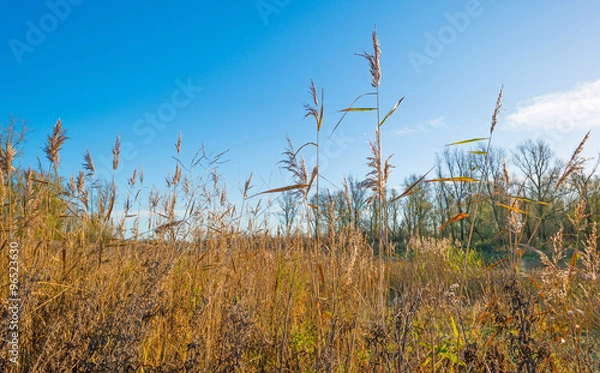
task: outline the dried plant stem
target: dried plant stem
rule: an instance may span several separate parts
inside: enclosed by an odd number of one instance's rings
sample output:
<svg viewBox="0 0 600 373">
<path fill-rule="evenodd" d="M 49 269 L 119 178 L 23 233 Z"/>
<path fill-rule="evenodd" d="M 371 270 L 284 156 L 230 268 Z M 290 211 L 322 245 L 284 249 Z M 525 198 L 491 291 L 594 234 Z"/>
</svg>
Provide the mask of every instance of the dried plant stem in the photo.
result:
<svg viewBox="0 0 600 373">
<path fill-rule="evenodd" d="M 376 122 L 375 140 L 375 144 L 371 146 L 373 155 L 368 164 L 372 169 L 367 176 L 366 185 L 370 186 L 375 194 L 373 199 L 376 203 L 375 233 L 377 236 L 379 262 L 380 260 L 379 289 L 378 293 L 379 301 L 379 306 L 382 326 L 385 327 L 385 300 L 387 292 L 385 288 L 385 262 L 388 256 L 387 202 L 386 199 L 386 184 L 389 171 L 391 167 L 388 162 L 389 158 L 384 161 L 382 147 L 381 133 L 380 128 L 382 124 L 381 118 L 380 99 L 380 88 L 381 76 L 380 57 L 381 51 L 376 28 L 372 34 L 373 54 L 365 52 L 359 55 L 367 60 L 370 68 L 371 78 L 371 86 L 375 89 L 376 107 L 375 105 L 377 124 Z"/>
<path fill-rule="evenodd" d="M 319 187 L 320 172 L 319 168 L 320 162 L 320 128 L 317 128 L 316 139 L 316 160 L 317 166 L 316 164 L 317 169 L 316 182 L 316 250 L 319 251 L 321 246 L 320 239 L 321 239 L 320 222 L 321 221 L 320 214 L 320 192 Z"/>
<path fill-rule="evenodd" d="M 379 88 L 377 85 L 376 90 L 377 125 L 376 132 L 376 138 L 379 158 L 377 159 L 378 165 L 378 221 L 377 232 L 379 244 L 378 246 L 380 266 L 379 283 L 379 304 L 382 326 L 386 325 L 385 321 L 386 317 L 385 300 L 387 292 L 385 288 L 385 267 L 387 244 L 387 222 L 385 221 L 386 213 L 385 193 L 384 170 L 380 129 L 379 125 L 380 121 L 380 101 Z"/>
<path fill-rule="evenodd" d="M 492 139 L 495 128 L 498 122 L 498 116 L 502 105 L 503 89 L 504 87 L 502 86 L 499 93 L 492 118 L 489 137 L 487 143 L 483 166 L 478 184 L 476 197 L 480 198 L 483 188 L 484 181 L 488 170 L 488 161 L 491 148 Z M 476 221 L 480 203 L 476 203 L 474 207 L 467 243 L 467 246 L 465 250 L 465 256 L 463 266 L 463 270 L 460 289 L 460 296 L 462 297 L 465 286 L 467 267 L 468 269 L 468 260 Z"/>
</svg>

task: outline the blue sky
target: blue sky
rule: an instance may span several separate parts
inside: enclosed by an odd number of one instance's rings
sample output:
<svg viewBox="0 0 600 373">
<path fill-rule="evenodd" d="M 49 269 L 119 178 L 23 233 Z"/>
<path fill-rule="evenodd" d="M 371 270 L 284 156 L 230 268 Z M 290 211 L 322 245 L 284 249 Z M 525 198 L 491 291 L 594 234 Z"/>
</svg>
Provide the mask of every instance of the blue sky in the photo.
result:
<svg viewBox="0 0 600 373">
<path fill-rule="evenodd" d="M 85 148 L 89 148 L 98 169 L 107 169 L 111 159 L 111 148 L 118 133 L 127 147 L 116 179 L 122 184 L 134 169 L 144 165 L 147 182 L 164 188 L 164 177 L 174 169 L 174 144 L 180 131 L 183 135 L 182 160 L 189 160 L 202 143 L 212 152 L 229 151 L 221 172 L 234 193 L 250 172 L 254 172 L 255 192 L 287 184 L 289 180 L 277 165 L 288 134 L 297 146 L 314 139 L 314 122 L 303 118 L 311 78 L 326 91 L 322 175 L 339 186 L 344 175 L 364 176 L 367 140 L 373 138 L 375 119 L 371 112 L 350 116 L 336 136 L 327 141 L 327 136 L 340 117 L 340 111 L 358 95 L 370 91 L 370 76 L 366 62 L 354 54 L 371 50 L 371 33 L 376 22 L 382 50 L 381 102 L 385 112 L 402 96 L 408 97 L 382 130 L 384 153 L 395 153 L 390 187 L 399 185 L 407 175 L 426 171 L 445 144 L 462 139 L 486 136 L 498 92 L 504 84 L 504 106 L 494 143 L 508 149 L 528 138 L 544 138 L 566 159 L 588 129 L 600 126 L 600 52 L 597 29 L 600 7 L 595 2 L 578 0 L 568 2 L 475 0 L 437 2 L 288 0 L 132 2 L 77 0 L 23 1 L 4 4 L 4 17 L 0 30 L 0 73 L 4 88 L 0 92 L 0 110 L 7 123 L 11 114 L 26 121 L 30 131 L 22 163 L 34 163 L 36 155 L 43 159 L 42 146 L 55 121 L 60 117 L 70 136 L 62 151 L 61 173 L 66 175 L 79 170 Z M 600 134 L 593 130 L 585 153 L 593 157 L 600 149 Z M 312 147 L 303 152 L 311 167 L 314 157 Z"/>
</svg>

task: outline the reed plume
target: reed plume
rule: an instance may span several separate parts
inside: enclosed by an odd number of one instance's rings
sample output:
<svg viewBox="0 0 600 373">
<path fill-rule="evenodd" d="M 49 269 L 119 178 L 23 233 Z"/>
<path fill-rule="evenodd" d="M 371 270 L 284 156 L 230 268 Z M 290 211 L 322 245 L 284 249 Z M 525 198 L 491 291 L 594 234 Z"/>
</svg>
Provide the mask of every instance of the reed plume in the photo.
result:
<svg viewBox="0 0 600 373">
<path fill-rule="evenodd" d="M 569 176 L 575 172 L 580 171 L 587 160 L 587 159 L 580 156 L 588 139 L 591 131 L 588 131 L 578 146 L 573 153 L 569 161 L 565 167 L 564 171 L 557 183 L 556 188 L 557 189 L 567 180 Z"/>
<path fill-rule="evenodd" d="M 56 176 L 58 174 L 58 169 L 60 161 L 59 153 L 64 143 L 68 138 L 66 135 L 66 130 L 62 128 L 62 123 L 59 118 L 53 128 L 52 135 L 47 137 L 47 143 L 44 149 L 45 154 L 47 159 L 49 160 L 53 167 Z"/>
<path fill-rule="evenodd" d="M 12 142 L 6 141 L 3 148 L 0 151 L 0 171 L 4 174 L 9 175 L 14 170 L 13 163 L 14 158 L 18 151 L 14 148 Z"/>
<path fill-rule="evenodd" d="M 500 90 L 500 92 L 498 96 L 496 106 L 493 113 L 492 118 L 492 120 L 490 128 L 490 137 L 491 137 L 498 122 L 498 116 L 502 106 L 503 90 L 504 86 L 502 86 Z"/>
<path fill-rule="evenodd" d="M 283 153 L 284 157 L 279 163 L 281 163 L 283 168 L 292 174 L 295 184 L 300 185 L 308 185 L 309 179 L 309 175 L 307 169 L 306 162 L 302 156 L 299 161 L 293 144 L 291 139 L 288 136 L 287 139 L 288 145 Z M 300 193 L 306 198 L 305 188 L 295 191 L 295 193 Z"/>
<path fill-rule="evenodd" d="M 117 135 L 116 139 L 115 144 L 112 150 L 113 156 L 113 162 L 112 166 L 114 171 L 117 169 L 120 161 L 120 150 L 121 140 L 119 135 Z"/>
<path fill-rule="evenodd" d="M 86 148 L 86 152 L 84 154 L 84 160 L 83 167 L 87 172 L 87 176 L 90 176 L 94 174 L 96 170 L 94 165 L 93 160 L 89 151 L 90 150 Z"/>
<path fill-rule="evenodd" d="M 364 58 L 368 61 L 372 78 L 372 87 L 377 89 L 380 85 L 381 78 L 380 57 L 381 51 L 376 29 L 376 27 L 372 34 L 373 53 L 364 52 L 356 55 Z"/>
<path fill-rule="evenodd" d="M 178 136 L 178 139 L 176 144 L 175 145 L 177 154 L 179 154 L 181 150 L 182 135 L 181 131 Z"/>
<path fill-rule="evenodd" d="M 312 99 L 312 104 L 303 104 L 306 111 L 305 118 L 311 116 L 314 118 L 316 125 L 316 165 L 311 176 L 311 181 L 316 177 L 316 225 L 317 247 L 320 246 L 320 191 L 319 181 L 320 177 L 319 171 L 320 163 L 320 132 L 322 124 L 324 111 L 324 90 L 321 91 L 321 102 L 319 103 L 316 87 L 313 80 L 311 80 L 311 84 L 309 92 Z"/>
<path fill-rule="evenodd" d="M 137 180 L 137 169 L 134 169 L 134 170 L 131 176 L 128 180 L 128 183 L 130 187 L 132 187 L 136 184 Z"/>
<path fill-rule="evenodd" d="M 19 153 L 18 149 L 21 143 L 24 142 L 27 129 L 24 122 L 21 122 L 21 130 L 17 131 L 15 127 L 18 120 L 11 116 L 11 120 L 7 127 L 3 129 L 3 134 L 0 134 L 0 173 L 8 175 L 14 170 L 13 164 L 15 157 L 17 157 Z"/>
</svg>

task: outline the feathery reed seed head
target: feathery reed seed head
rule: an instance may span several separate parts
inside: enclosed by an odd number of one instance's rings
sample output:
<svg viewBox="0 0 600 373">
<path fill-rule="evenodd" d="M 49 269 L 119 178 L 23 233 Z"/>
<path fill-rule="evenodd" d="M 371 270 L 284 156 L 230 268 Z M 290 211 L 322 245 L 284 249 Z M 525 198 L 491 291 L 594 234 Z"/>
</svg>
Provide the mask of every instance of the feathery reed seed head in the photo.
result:
<svg viewBox="0 0 600 373">
<path fill-rule="evenodd" d="M 589 137 L 591 131 L 588 131 L 574 152 L 572 156 L 566 166 L 562 175 L 557 183 L 556 188 L 557 189 L 567 180 L 569 176 L 575 172 L 580 171 L 587 159 L 580 156 Z"/>
<path fill-rule="evenodd" d="M 17 131 L 15 127 L 17 122 L 17 119 L 11 116 L 11 122 L 7 127 L 2 129 L 2 133 L 0 135 L 0 153 L 0 174 L 3 172 L 8 175 L 14 168 L 12 165 L 15 157 L 17 156 L 19 144 L 25 141 L 25 137 L 27 130 L 25 122 L 21 122 L 21 130 Z"/>
<path fill-rule="evenodd" d="M 496 126 L 498 122 L 498 115 L 502 106 L 503 89 L 504 87 L 503 85 L 500 90 L 495 108 L 492 118 L 492 121 L 490 129 L 490 135 L 492 135 Z"/>
<path fill-rule="evenodd" d="M 51 163 L 54 169 L 55 173 L 58 173 L 58 167 L 60 162 L 59 153 L 61 148 L 64 143 L 68 138 L 66 135 L 66 130 L 62 128 L 62 123 L 60 119 L 58 119 L 53 129 L 52 135 L 47 137 L 47 143 L 44 149 L 45 154 L 46 152 L 46 157 Z"/>
<path fill-rule="evenodd" d="M 505 189 L 507 192 L 510 186 L 510 176 L 507 168 L 506 159 L 504 158 L 502 159 L 503 177 L 505 185 Z"/>
<path fill-rule="evenodd" d="M 321 103 L 319 104 L 316 87 L 313 80 L 311 80 L 311 86 L 309 90 L 310 95 L 312 99 L 312 104 L 305 103 L 304 107 L 306 111 L 304 118 L 311 116 L 314 117 L 315 121 L 317 125 L 317 131 L 320 131 L 322 123 L 323 113 L 323 100 L 324 92 L 322 91 Z"/>
<path fill-rule="evenodd" d="M 89 176 L 95 173 L 95 168 L 93 162 L 93 160 L 89 151 L 90 150 L 86 148 L 86 152 L 84 154 L 84 159 L 83 168 L 87 171 L 88 171 L 87 175 Z"/>
<path fill-rule="evenodd" d="M 128 184 L 132 187 L 134 186 L 137 180 L 137 169 L 134 169 L 134 170 L 131 176 L 128 180 Z"/>
<path fill-rule="evenodd" d="M 3 173 L 8 175 L 14 168 L 12 165 L 15 156 L 17 152 L 12 143 L 6 140 L 5 149 L 0 149 L 0 169 Z"/>
<path fill-rule="evenodd" d="M 30 168 L 28 168 L 25 172 L 26 186 L 27 194 L 30 194 L 32 190 L 33 184 L 33 170 Z"/>
<path fill-rule="evenodd" d="M 70 175 L 67 191 L 69 195 L 73 196 L 77 190 L 74 173 Z"/>
<path fill-rule="evenodd" d="M 253 175 L 251 172 L 250 174 L 246 181 L 245 181 L 243 193 L 243 197 L 244 199 L 248 198 L 248 193 L 252 186 L 251 185 Z"/>
<path fill-rule="evenodd" d="M 379 41 L 377 37 L 377 33 L 376 29 L 372 32 L 373 54 L 365 52 L 357 55 L 364 58 L 368 61 L 372 78 L 372 82 L 371 84 L 373 88 L 378 88 L 380 84 L 381 77 L 380 60 L 380 46 Z"/>
<path fill-rule="evenodd" d="M 173 178 L 173 185 L 177 186 L 179 183 L 181 179 L 182 171 L 181 167 L 177 163 L 175 174 Z"/>
<path fill-rule="evenodd" d="M 284 159 L 279 162 L 283 164 L 283 168 L 291 173 L 294 179 L 296 184 L 301 184 L 308 185 L 309 181 L 309 176 L 305 160 L 302 156 L 299 161 L 296 153 L 291 139 L 287 136 L 288 145 L 286 149 L 283 153 Z M 297 191 L 297 193 L 305 193 L 306 190 L 302 191 Z"/>
<path fill-rule="evenodd" d="M 178 136 L 178 139 L 176 144 L 175 145 L 177 154 L 179 154 L 181 149 L 182 136 L 181 131 Z"/>
<path fill-rule="evenodd" d="M 83 170 L 80 170 L 78 175 L 77 182 L 77 186 L 76 184 L 78 194 L 80 195 L 82 194 L 85 182 L 85 175 Z"/>
<path fill-rule="evenodd" d="M 115 144 L 112 150 L 113 156 L 113 171 L 117 169 L 119 164 L 120 158 L 120 143 L 121 145 L 120 135 L 117 135 L 116 139 Z"/>
</svg>

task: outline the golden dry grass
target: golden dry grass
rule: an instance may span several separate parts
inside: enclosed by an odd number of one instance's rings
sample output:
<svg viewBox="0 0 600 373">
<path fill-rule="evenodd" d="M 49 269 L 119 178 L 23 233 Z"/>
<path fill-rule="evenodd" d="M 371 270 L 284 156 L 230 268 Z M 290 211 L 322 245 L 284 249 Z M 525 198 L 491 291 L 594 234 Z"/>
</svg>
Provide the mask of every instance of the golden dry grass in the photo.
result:
<svg viewBox="0 0 600 373">
<path fill-rule="evenodd" d="M 592 372 L 598 369 L 599 318 L 598 283 L 579 271 L 565 288 L 568 268 L 556 271 L 523 272 L 524 276 L 515 276 L 514 268 L 502 264 L 490 270 L 476 254 L 469 258 L 463 297 L 459 288 L 465 255 L 449 241 L 414 237 L 405 256 L 381 263 L 360 233 L 351 230 L 327 236 L 321 251 L 314 250 L 315 241 L 302 236 L 274 237 L 265 235 L 219 234 L 196 243 L 156 239 L 132 241 L 112 239 L 90 241 L 83 237 L 85 231 L 64 232 L 60 240 L 42 239 L 37 225 L 13 237 L 19 244 L 21 314 L 19 366 L 8 361 L 6 340 L 1 343 L 0 365 L 4 371 L 37 372 L 127 372 L 233 372 L 287 371 L 292 372 L 456 372 L 515 371 Z M 1 329 L 8 330 L 9 313 L 3 308 Z M 385 308 L 381 311 L 378 297 L 382 289 L 386 296 Z M 104 242 L 102 260 L 98 263 L 99 242 Z M 8 256 L 2 255 L 0 265 L 8 268 Z M 6 250 L 8 237 L 3 234 L 1 250 Z M 1 280 L 6 293 L 7 277 Z M 385 276 L 380 282 L 381 264 Z"/>
</svg>

